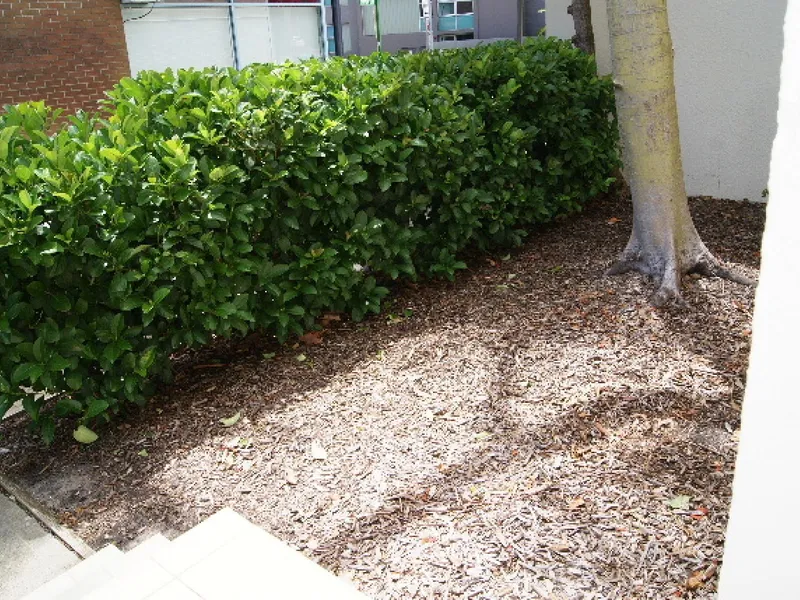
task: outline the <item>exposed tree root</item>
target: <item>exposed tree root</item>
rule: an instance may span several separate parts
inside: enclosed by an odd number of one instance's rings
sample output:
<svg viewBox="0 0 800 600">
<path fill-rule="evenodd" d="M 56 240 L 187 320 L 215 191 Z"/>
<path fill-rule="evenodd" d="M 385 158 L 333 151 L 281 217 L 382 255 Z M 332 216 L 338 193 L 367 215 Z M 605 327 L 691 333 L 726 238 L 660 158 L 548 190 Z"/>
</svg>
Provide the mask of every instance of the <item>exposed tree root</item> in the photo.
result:
<svg viewBox="0 0 800 600">
<path fill-rule="evenodd" d="M 611 0 L 607 5 L 614 73 L 617 111 L 623 158 L 633 205 L 633 228 L 630 240 L 619 261 L 607 272 L 611 275 L 636 271 L 652 278 L 657 284 L 650 301 L 655 306 L 684 304 L 681 291 L 682 278 L 691 273 L 722 278 L 752 286 L 752 281 L 723 267 L 704 245 L 692 221 L 688 203 L 681 157 L 677 104 L 675 96 L 673 54 L 666 0 Z M 574 14 L 588 2 L 575 0 L 573 7 Z"/>
<path fill-rule="evenodd" d="M 658 307 L 686 305 L 681 290 L 681 283 L 684 276 L 695 273 L 707 277 L 715 277 L 732 281 L 744 285 L 751 286 L 756 285 L 754 281 L 723 266 L 700 241 L 698 251 L 682 253 L 684 258 L 673 255 L 665 260 L 660 254 L 652 254 L 646 255 L 638 250 L 638 245 L 634 242 L 625 250 L 620 258 L 607 270 L 606 275 L 611 276 L 634 272 L 638 272 L 657 281 L 657 288 L 650 298 L 651 305 Z"/>
<path fill-rule="evenodd" d="M 688 271 L 689 274 L 696 273 L 708 277 L 715 277 L 732 281 L 747 286 L 755 286 L 755 281 L 745 276 L 735 272 L 725 267 L 714 257 L 709 253 L 705 261 L 699 261 L 693 268 Z"/>
</svg>

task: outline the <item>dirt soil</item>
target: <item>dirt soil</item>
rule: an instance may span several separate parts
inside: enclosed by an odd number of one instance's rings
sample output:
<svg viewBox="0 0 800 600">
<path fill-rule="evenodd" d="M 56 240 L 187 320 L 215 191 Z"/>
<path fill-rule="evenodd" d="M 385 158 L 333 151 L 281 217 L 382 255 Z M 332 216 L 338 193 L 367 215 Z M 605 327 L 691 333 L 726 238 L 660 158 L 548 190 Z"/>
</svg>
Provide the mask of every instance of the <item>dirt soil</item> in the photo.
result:
<svg viewBox="0 0 800 600">
<path fill-rule="evenodd" d="M 657 311 L 646 303 L 652 285 L 637 275 L 608 278 L 602 274 L 624 246 L 631 227 L 630 206 L 621 198 L 600 201 L 574 220 L 539 230 L 513 255 L 476 258 L 458 280 L 398 287 L 385 314 L 360 324 L 328 318 L 321 345 L 315 336 L 282 349 L 257 335 L 235 343 L 224 342 L 177 359 L 177 379 L 143 412 L 98 429 L 100 441 L 80 448 L 65 431 L 49 451 L 24 436 L 24 422 L 14 418 L 0 426 L 0 470 L 25 487 L 96 548 L 112 542 L 126 549 L 157 531 L 175 537 L 223 507 L 231 507 L 333 571 L 353 579 L 361 590 L 377 600 L 424 598 L 614 599 L 714 598 L 729 504 L 750 335 L 754 290 L 720 280 L 689 279 L 685 291 L 687 309 Z M 709 199 L 692 200 L 697 227 L 710 249 L 743 274 L 757 279 L 764 206 Z M 219 420 L 238 414 L 242 417 L 228 428 Z"/>
</svg>

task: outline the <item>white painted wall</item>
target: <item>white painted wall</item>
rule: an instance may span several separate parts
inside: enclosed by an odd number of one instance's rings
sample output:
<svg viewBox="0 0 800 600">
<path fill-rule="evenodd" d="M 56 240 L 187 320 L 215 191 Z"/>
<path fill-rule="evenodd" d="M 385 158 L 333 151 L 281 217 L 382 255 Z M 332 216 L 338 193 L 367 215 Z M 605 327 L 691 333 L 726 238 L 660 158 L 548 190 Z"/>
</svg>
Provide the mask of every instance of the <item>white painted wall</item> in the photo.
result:
<svg viewBox="0 0 800 600">
<path fill-rule="evenodd" d="M 668 0 L 670 23 L 675 51 L 675 73 L 685 175 L 688 193 L 735 199 L 760 200 L 768 181 L 770 149 L 775 135 L 781 50 L 783 46 L 783 20 L 788 0 L 702 0 Z M 601 73 L 610 73 L 611 67 L 606 9 L 606 0 L 592 0 L 598 67 Z M 565 11 L 571 0 L 546 0 L 547 35 L 568 39 L 574 34 L 572 19 Z"/>
<path fill-rule="evenodd" d="M 256 6 L 236 8 L 237 28 L 237 40 L 239 47 L 239 57 L 242 65 L 254 63 L 265 63 L 273 61 L 273 27 L 270 17 L 270 8 L 263 6 Z"/>
<path fill-rule="evenodd" d="M 800 337 L 800 238 L 797 233 L 800 211 L 797 195 L 800 184 L 800 30 L 800 0 L 790 0 L 785 27 L 787 37 L 781 76 L 778 130 L 772 153 L 770 180 L 771 194 L 762 251 L 762 262 L 753 327 L 753 339 L 742 418 L 741 440 L 733 486 L 733 498 L 719 589 L 719 600 L 794 600 L 800 597 L 797 569 L 800 555 L 797 542 L 800 537 L 800 479 L 798 475 L 800 448 L 797 438 L 800 427 L 800 396 L 797 372 L 797 344 Z"/>
<path fill-rule="evenodd" d="M 146 5 L 122 8 L 131 71 L 134 75 L 143 70 L 158 70 L 183 68 L 234 67 L 234 56 L 228 7 L 222 6 L 182 8 L 153 7 Z M 274 7 L 237 5 L 234 10 L 240 66 L 258 62 L 272 62 L 281 63 L 287 60 L 298 60 L 322 55 L 320 36 L 320 13 L 317 7 Z"/>
<path fill-rule="evenodd" d="M 163 70 L 167 68 L 201 68 L 209 66 L 233 67 L 233 55 L 227 7 L 165 9 L 151 10 L 149 6 L 138 7 L 123 7 L 122 11 L 131 72 L 134 76 L 141 70 Z"/>
<path fill-rule="evenodd" d="M 280 8 L 270 8 L 272 24 L 273 44 L 273 61 L 281 63 L 287 60 L 298 60 L 322 56 L 319 32 L 319 13 L 317 8 L 287 7 Z"/>
</svg>

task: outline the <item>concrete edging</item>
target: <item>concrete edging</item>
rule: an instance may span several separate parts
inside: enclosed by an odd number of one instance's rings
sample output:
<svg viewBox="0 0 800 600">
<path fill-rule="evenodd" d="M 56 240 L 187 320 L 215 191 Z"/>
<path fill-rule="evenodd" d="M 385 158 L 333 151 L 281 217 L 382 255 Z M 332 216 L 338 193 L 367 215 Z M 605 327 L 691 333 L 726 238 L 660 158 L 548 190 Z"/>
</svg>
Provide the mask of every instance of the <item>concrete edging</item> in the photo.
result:
<svg viewBox="0 0 800 600">
<path fill-rule="evenodd" d="M 90 556 L 96 552 L 75 534 L 72 530 L 60 524 L 55 517 L 45 506 L 35 499 L 27 492 L 11 481 L 4 475 L 0 473 L 0 488 L 17 502 L 23 508 L 82 559 Z"/>
</svg>

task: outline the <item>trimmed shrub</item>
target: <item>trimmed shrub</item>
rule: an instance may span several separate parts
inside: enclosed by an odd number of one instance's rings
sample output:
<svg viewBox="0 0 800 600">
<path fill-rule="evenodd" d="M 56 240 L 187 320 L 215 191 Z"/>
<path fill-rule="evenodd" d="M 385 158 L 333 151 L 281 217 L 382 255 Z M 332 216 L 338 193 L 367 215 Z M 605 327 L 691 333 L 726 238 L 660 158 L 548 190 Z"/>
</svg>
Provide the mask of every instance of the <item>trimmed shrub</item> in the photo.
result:
<svg viewBox="0 0 800 600">
<path fill-rule="evenodd" d="M 607 188 L 618 164 L 611 81 L 595 76 L 594 60 L 561 41 L 537 38 L 522 45 L 504 43 L 463 50 L 395 56 L 385 55 L 226 70 L 148 72 L 122 81 L 110 93 L 102 118 L 80 113 L 51 135 L 53 113 L 39 102 L 5 107 L 0 124 L 0 415 L 18 398 L 45 441 L 52 440 L 57 416 L 86 421 L 116 413 L 127 403 L 144 404 L 155 382 L 170 380 L 170 354 L 220 337 L 266 329 L 281 338 L 305 332 L 323 311 L 350 312 L 356 320 L 378 310 L 387 291 L 379 282 L 402 277 L 447 276 L 465 267 L 458 254 L 468 247 L 486 249 L 519 244 L 530 226 L 579 210 L 584 202 Z"/>
</svg>

